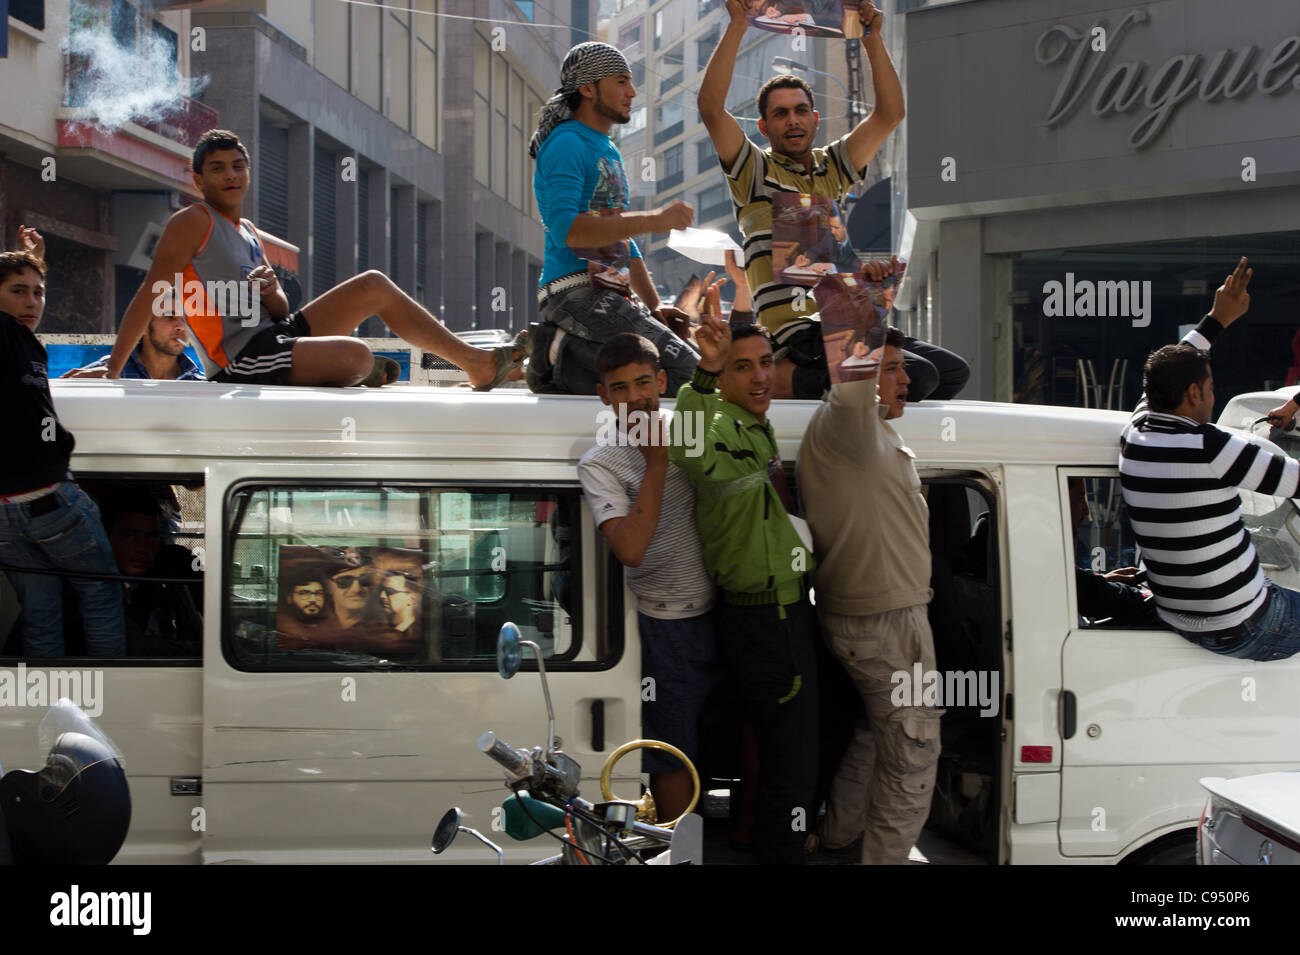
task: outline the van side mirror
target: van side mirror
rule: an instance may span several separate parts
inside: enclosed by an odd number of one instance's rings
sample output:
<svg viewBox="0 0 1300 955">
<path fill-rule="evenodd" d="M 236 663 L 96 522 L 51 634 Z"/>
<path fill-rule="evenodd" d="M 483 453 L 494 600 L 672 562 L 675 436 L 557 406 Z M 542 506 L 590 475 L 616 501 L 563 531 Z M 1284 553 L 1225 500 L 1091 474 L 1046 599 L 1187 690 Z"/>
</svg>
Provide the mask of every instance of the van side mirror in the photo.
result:
<svg viewBox="0 0 1300 955">
<path fill-rule="evenodd" d="M 459 830 L 462 815 L 459 807 L 451 807 L 440 820 L 433 835 L 431 848 L 434 854 L 439 854 L 449 847 Z"/>
<path fill-rule="evenodd" d="M 499 675 L 504 679 L 510 679 L 518 672 L 522 658 L 521 635 L 517 626 L 513 623 L 507 622 L 500 628 L 497 646 L 497 667 Z"/>
</svg>

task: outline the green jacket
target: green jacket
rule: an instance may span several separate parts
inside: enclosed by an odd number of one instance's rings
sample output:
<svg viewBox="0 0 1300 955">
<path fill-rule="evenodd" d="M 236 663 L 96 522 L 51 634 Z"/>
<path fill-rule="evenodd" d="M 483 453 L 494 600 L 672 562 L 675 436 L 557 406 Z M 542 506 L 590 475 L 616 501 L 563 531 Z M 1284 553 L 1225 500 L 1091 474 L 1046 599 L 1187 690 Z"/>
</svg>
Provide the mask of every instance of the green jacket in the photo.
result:
<svg viewBox="0 0 1300 955">
<path fill-rule="evenodd" d="M 814 569 L 813 558 L 795 530 L 768 475 L 768 462 L 775 458 L 779 464 L 779 454 L 770 423 L 760 424 L 750 412 L 725 400 L 716 391 L 717 377 L 697 370 L 692 380 L 678 391 L 669 459 L 685 471 L 697 490 L 696 512 L 705 566 L 728 602 L 745 604 L 794 603 L 802 596 L 801 578 Z M 682 427 L 693 430 L 696 441 L 683 440 Z"/>
</svg>

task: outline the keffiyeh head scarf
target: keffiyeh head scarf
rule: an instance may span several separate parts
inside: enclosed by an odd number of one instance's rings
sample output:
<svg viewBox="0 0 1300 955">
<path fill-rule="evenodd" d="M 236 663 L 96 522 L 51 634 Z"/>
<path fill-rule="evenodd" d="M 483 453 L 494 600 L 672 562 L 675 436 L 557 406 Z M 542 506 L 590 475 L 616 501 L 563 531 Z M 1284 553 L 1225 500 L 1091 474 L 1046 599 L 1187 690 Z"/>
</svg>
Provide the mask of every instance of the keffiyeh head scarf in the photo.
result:
<svg viewBox="0 0 1300 955">
<path fill-rule="evenodd" d="M 592 41 L 575 45 L 566 56 L 561 67 L 561 85 L 540 112 L 538 126 L 529 143 L 529 153 L 534 159 L 543 142 L 556 126 L 572 117 L 572 112 L 565 103 L 579 87 L 588 83 L 595 83 L 607 77 L 625 72 L 630 73 L 630 68 L 623 54 L 615 48 L 603 42 Z"/>
</svg>

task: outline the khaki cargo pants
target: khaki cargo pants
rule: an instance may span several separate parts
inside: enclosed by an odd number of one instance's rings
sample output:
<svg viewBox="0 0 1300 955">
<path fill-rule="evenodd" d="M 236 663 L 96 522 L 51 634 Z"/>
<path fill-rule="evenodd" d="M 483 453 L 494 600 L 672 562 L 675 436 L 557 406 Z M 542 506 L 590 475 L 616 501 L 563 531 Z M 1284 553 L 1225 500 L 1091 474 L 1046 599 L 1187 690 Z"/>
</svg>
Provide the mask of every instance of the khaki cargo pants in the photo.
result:
<svg viewBox="0 0 1300 955">
<path fill-rule="evenodd" d="M 914 687 L 914 664 L 919 661 L 924 672 L 937 670 L 932 636 L 924 604 L 869 616 L 850 616 L 820 612 L 823 634 L 831 650 L 848 671 L 865 703 L 866 715 L 857 726 L 832 783 L 822 840 L 828 849 L 846 846 L 863 834 L 862 864 L 904 864 L 929 814 L 940 752 L 940 719 L 944 709 L 918 705 L 922 687 Z M 906 673 L 906 682 L 894 677 Z"/>
</svg>

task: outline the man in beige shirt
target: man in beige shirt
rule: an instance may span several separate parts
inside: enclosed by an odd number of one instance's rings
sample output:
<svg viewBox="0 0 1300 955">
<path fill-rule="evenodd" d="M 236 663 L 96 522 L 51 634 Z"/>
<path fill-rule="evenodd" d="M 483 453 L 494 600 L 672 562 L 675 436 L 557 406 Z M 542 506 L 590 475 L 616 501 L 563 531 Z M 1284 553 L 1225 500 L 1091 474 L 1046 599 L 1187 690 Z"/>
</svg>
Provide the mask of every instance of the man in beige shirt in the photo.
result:
<svg viewBox="0 0 1300 955">
<path fill-rule="evenodd" d="M 918 661 L 925 672 L 937 670 L 928 614 L 931 566 L 928 536 L 928 511 L 911 453 L 887 421 L 903 415 L 909 382 L 904 366 L 903 335 L 897 328 L 886 329 L 883 344 L 868 355 L 873 361 L 852 380 L 835 384 L 808 426 L 797 461 L 797 474 L 818 563 L 815 580 L 816 604 L 825 639 L 850 675 L 865 704 L 866 714 L 857 726 L 834 779 L 821 835 L 823 847 L 832 850 L 851 845 L 861 833 L 863 864 L 905 864 L 928 815 L 940 753 L 939 720 L 944 711 L 909 697 L 897 705 L 897 673 L 911 674 Z"/>
</svg>

